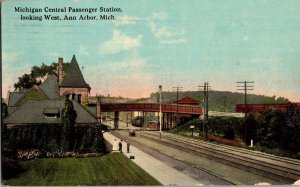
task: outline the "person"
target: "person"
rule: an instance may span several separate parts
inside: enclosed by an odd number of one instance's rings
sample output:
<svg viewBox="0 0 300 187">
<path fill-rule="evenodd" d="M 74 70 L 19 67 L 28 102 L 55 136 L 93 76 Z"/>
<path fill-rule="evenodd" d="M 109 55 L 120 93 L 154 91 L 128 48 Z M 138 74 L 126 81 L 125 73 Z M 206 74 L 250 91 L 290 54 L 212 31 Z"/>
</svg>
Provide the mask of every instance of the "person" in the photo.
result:
<svg viewBox="0 0 300 187">
<path fill-rule="evenodd" d="M 131 152 L 130 151 L 130 143 L 128 141 L 127 146 L 127 153 Z"/>
<path fill-rule="evenodd" d="M 122 154 L 122 139 L 119 143 L 119 150 Z"/>
</svg>

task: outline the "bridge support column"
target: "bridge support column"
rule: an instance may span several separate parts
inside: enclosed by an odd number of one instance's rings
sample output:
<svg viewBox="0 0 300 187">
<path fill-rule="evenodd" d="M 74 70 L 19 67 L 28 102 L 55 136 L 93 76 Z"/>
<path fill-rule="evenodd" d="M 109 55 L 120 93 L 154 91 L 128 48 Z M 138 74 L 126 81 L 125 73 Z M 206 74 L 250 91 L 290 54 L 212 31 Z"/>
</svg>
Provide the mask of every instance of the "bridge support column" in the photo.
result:
<svg viewBox="0 0 300 187">
<path fill-rule="evenodd" d="M 115 130 L 118 130 L 119 126 L 119 111 L 115 111 L 114 114 L 114 124 Z"/>
<path fill-rule="evenodd" d="M 172 118 L 173 114 L 171 113 L 170 112 L 169 117 L 168 130 L 169 130 L 172 125 Z"/>
<path fill-rule="evenodd" d="M 143 129 L 145 132 L 146 128 L 146 124 L 145 115 L 146 117 L 145 113 L 147 113 L 143 111 L 142 114 L 143 119 L 142 117 L 143 121 Z"/>
<path fill-rule="evenodd" d="M 173 113 L 171 117 L 171 122 L 170 126 L 173 127 L 175 123 L 176 117 L 175 115 L 177 115 Z"/>
<path fill-rule="evenodd" d="M 162 131 L 164 128 L 164 126 L 166 122 L 165 121 L 165 115 L 167 114 L 163 113 L 162 114 L 162 125 L 161 123 L 162 127 Z"/>
</svg>

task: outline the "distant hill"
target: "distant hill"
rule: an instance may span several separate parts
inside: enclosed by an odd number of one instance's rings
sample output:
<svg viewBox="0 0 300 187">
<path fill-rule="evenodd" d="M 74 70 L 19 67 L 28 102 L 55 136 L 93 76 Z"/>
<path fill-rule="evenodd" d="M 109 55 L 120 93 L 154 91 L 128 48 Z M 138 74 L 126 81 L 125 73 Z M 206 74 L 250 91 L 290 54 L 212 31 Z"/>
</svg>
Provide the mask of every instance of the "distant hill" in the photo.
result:
<svg viewBox="0 0 300 187">
<path fill-rule="evenodd" d="M 242 93 L 233 92 L 225 91 L 210 91 L 209 94 L 209 110 L 215 111 L 234 112 L 235 110 L 235 105 L 238 104 L 243 104 L 244 102 L 244 94 Z M 263 103 L 267 104 L 278 103 L 286 103 L 290 101 L 284 97 L 280 97 L 276 98 L 276 96 L 271 97 L 262 95 L 249 94 L 248 93 L 247 98 L 249 104 L 256 104 Z M 198 91 L 188 91 L 184 92 L 179 92 L 179 99 L 183 98 L 184 97 L 189 97 L 194 99 L 200 101 L 200 104 L 203 108 L 203 104 L 204 98 L 203 93 Z M 176 92 L 162 92 L 162 102 L 168 103 L 172 103 L 176 102 Z M 157 102 L 158 100 L 158 93 L 151 93 L 149 99 L 153 101 L 153 102 Z"/>
</svg>

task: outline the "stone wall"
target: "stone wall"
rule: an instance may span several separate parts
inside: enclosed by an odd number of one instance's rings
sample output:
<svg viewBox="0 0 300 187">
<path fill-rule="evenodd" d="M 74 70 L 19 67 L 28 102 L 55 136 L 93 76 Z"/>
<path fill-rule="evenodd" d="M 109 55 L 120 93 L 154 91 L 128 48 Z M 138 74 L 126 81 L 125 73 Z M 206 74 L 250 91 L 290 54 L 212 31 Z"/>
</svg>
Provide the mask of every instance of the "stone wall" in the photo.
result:
<svg viewBox="0 0 300 187">
<path fill-rule="evenodd" d="M 59 90 L 61 96 L 64 96 L 68 94 L 70 95 L 70 99 L 72 99 L 72 94 L 76 94 L 75 99 L 78 101 L 77 99 L 79 94 L 81 95 L 81 104 L 88 104 L 88 100 L 89 90 L 88 88 L 65 88 L 61 87 Z"/>
</svg>

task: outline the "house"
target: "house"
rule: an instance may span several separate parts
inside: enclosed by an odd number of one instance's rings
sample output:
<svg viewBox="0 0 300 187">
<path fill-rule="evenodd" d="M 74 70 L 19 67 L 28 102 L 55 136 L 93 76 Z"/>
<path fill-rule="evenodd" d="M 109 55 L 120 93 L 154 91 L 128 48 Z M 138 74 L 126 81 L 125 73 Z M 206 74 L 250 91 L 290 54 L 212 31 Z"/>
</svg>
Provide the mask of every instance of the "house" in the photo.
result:
<svg viewBox="0 0 300 187">
<path fill-rule="evenodd" d="M 77 125 L 84 125 L 97 124 L 98 122 L 95 116 L 85 108 L 82 104 L 83 101 L 88 101 L 88 94 L 91 88 L 89 86 L 85 81 L 82 75 L 75 57 L 74 55 L 68 69 L 67 74 L 62 78 L 62 69 L 59 74 L 60 78 L 54 75 L 49 75 L 45 81 L 40 85 L 34 85 L 30 90 L 20 90 L 17 92 L 9 92 L 8 99 L 8 117 L 3 121 L 8 127 L 21 125 L 34 124 L 44 125 L 45 124 L 62 124 L 62 111 L 65 105 L 65 97 L 71 97 L 74 108 L 78 114 L 75 123 Z M 59 58 L 59 62 L 62 62 L 62 58 Z"/>
</svg>

